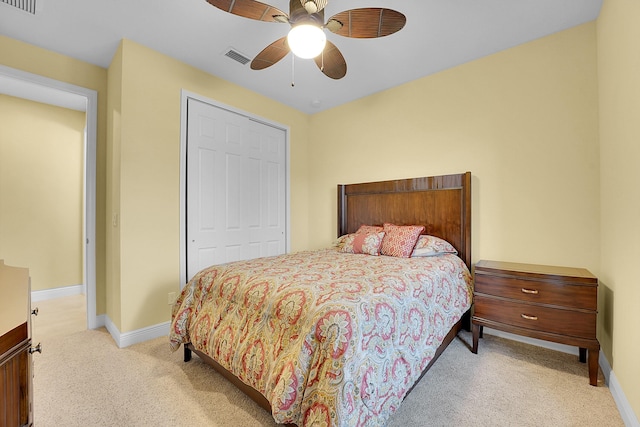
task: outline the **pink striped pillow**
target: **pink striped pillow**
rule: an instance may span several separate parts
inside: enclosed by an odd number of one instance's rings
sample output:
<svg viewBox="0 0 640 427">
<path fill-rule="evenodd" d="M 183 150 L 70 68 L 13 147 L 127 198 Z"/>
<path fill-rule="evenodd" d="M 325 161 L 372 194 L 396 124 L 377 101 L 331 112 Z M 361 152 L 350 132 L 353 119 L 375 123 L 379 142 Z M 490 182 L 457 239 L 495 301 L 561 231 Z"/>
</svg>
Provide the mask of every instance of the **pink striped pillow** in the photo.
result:
<svg viewBox="0 0 640 427">
<path fill-rule="evenodd" d="M 399 226 L 388 223 L 384 223 L 383 227 L 385 235 L 383 239 L 380 253 L 383 255 L 398 257 L 409 258 L 421 233 L 425 230 L 425 226 Z"/>
</svg>

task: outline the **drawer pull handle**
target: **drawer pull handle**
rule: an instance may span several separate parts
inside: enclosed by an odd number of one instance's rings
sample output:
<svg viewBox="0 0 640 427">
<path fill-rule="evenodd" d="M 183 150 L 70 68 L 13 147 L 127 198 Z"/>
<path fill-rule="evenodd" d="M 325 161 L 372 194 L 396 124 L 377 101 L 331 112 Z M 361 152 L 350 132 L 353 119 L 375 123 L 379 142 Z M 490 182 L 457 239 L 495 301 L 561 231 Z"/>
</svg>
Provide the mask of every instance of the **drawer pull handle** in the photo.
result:
<svg viewBox="0 0 640 427">
<path fill-rule="evenodd" d="M 529 289 L 523 288 L 521 289 L 522 293 L 529 294 L 538 294 L 539 292 L 540 291 L 533 289 Z"/>
<path fill-rule="evenodd" d="M 536 316 L 532 316 L 524 314 L 521 314 L 521 316 L 523 319 L 530 320 L 538 320 L 538 317 Z"/>
</svg>

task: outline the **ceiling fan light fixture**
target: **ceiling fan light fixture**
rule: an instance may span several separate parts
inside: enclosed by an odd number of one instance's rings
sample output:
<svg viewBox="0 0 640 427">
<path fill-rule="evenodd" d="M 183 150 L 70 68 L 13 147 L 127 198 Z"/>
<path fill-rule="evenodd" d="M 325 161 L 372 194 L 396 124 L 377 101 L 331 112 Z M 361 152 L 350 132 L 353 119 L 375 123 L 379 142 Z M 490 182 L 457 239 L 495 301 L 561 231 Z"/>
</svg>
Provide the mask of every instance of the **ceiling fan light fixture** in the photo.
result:
<svg viewBox="0 0 640 427">
<path fill-rule="evenodd" d="M 324 9 L 327 5 L 328 0 L 300 0 L 301 3 L 304 8 L 307 12 L 308 14 L 312 14 L 317 13 Z"/>
<path fill-rule="evenodd" d="M 338 32 L 343 27 L 343 23 L 335 19 L 331 19 L 326 23 L 325 28 L 334 33 Z"/>
<path fill-rule="evenodd" d="M 287 39 L 289 47 L 294 54 L 299 57 L 305 59 L 315 58 L 317 56 L 322 52 L 326 44 L 326 36 L 323 30 L 319 26 L 308 24 L 302 24 L 293 27 L 288 34 Z"/>
<path fill-rule="evenodd" d="M 312 0 L 302 0 L 303 2 L 303 6 L 308 13 L 310 14 L 317 13 L 318 11 L 318 5 Z"/>
</svg>

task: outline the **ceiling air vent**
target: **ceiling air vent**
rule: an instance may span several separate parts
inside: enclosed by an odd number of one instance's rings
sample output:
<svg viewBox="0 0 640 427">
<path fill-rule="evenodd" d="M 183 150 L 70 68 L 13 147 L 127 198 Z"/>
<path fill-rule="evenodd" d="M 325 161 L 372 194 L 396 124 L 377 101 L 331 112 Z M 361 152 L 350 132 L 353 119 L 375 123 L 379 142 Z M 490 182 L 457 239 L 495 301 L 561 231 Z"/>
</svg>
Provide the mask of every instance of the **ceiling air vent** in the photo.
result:
<svg viewBox="0 0 640 427">
<path fill-rule="evenodd" d="M 0 0 L 0 2 L 16 7 L 24 11 L 34 14 L 36 13 L 36 0 Z"/>
<path fill-rule="evenodd" d="M 244 65 L 251 61 L 251 59 L 240 53 L 234 49 L 230 47 L 224 55 Z"/>
</svg>

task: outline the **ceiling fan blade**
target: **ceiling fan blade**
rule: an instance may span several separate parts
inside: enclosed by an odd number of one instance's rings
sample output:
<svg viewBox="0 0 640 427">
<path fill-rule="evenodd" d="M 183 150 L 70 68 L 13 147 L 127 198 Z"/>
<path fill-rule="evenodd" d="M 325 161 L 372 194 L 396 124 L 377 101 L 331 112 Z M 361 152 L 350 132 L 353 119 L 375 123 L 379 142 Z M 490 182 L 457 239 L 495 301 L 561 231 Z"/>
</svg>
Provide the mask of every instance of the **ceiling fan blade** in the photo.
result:
<svg viewBox="0 0 640 427">
<path fill-rule="evenodd" d="M 290 52 L 290 50 L 285 36 L 272 43 L 261 51 L 253 60 L 250 65 L 252 70 L 262 70 L 278 62 L 279 61 Z"/>
<path fill-rule="evenodd" d="M 341 12 L 331 17 L 327 22 L 325 27 L 336 34 L 347 37 L 356 38 L 374 38 L 386 36 L 394 33 L 402 29 L 406 22 L 406 18 L 404 14 L 394 10 L 383 8 L 359 8 Z"/>
<path fill-rule="evenodd" d="M 268 22 L 287 22 L 288 14 L 272 6 L 253 0 L 207 0 L 207 2 L 217 8 L 229 13 L 240 16 L 256 20 Z M 278 19 L 274 18 L 276 17 L 281 17 Z"/>
<path fill-rule="evenodd" d="M 333 79 L 340 79 L 346 75 L 347 69 L 346 61 L 340 51 L 334 44 L 327 40 L 325 47 L 321 55 L 319 55 L 314 59 L 316 64 L 325 75 Z"/>
</svg>

